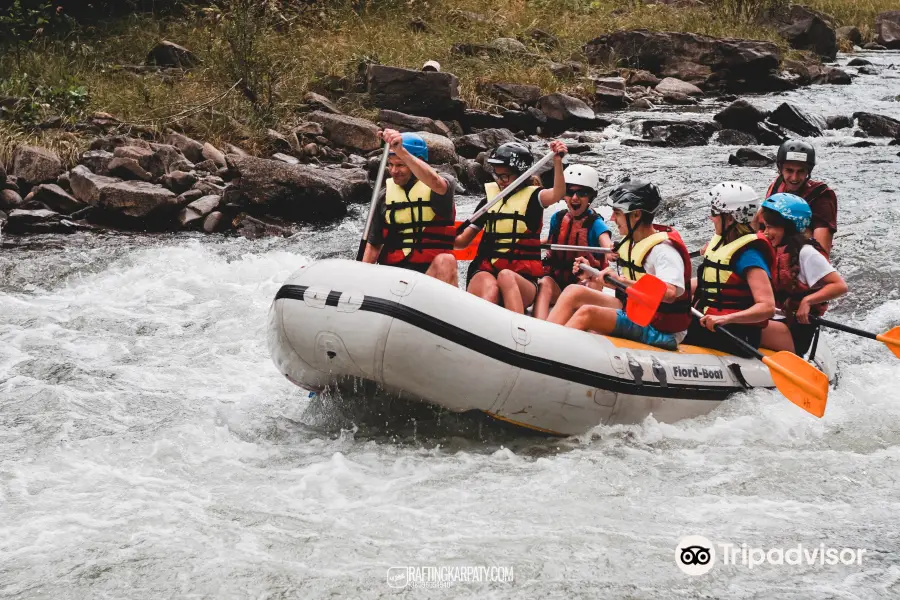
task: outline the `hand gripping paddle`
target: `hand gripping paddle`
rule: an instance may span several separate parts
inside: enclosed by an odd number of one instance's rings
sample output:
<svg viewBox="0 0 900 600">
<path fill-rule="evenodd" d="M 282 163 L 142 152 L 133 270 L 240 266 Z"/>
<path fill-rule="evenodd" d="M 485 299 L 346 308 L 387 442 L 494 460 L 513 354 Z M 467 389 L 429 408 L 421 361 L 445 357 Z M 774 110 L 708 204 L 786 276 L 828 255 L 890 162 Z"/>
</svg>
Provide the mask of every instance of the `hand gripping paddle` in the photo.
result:
<svg viewBox="0 0 900 600">
<path fill-rule="evenodd" d="M 626 314 L 630 320 L 641 326 L 648 326 L 656 314 L 659 306 L 667 290 L 666 283 L 651 274 L 644 274 L 635 284 L 628 286 L 608 276 L 604 277 L 605 282 L 625 293 L 628 299 L 625 305 Z M 580 270 L 596 277 L 601 273 L 598 269 L 585 265 L 581 265 Z"/>
</svg>

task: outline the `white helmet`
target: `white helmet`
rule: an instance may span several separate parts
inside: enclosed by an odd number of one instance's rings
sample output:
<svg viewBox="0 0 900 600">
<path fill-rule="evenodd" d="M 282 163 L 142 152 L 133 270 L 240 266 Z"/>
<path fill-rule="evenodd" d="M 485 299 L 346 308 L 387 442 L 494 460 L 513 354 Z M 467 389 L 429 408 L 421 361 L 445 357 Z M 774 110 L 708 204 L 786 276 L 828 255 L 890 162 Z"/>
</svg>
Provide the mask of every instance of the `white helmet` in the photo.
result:
<svg viewBox="0 0 900 600">
<path fill-rule="evenodd" d="M 599 174 L 595 169 L 589 166 L 580 164 L 573 164 L 565 169 L 564 173 L 565 183 L 568 184 L 578 185 L 589 188 L 595 192 L 599 189 Z"/>
<path fill-rule="evenodd" d="M 717 185 L 708 192 L 712 210 L 720 214 L 730 214 L 737 223 L 750 223 L 760 207 L 760 199 L 757 193 L 750 187 L 739 182 L 724 182 Z"/>
</svg>

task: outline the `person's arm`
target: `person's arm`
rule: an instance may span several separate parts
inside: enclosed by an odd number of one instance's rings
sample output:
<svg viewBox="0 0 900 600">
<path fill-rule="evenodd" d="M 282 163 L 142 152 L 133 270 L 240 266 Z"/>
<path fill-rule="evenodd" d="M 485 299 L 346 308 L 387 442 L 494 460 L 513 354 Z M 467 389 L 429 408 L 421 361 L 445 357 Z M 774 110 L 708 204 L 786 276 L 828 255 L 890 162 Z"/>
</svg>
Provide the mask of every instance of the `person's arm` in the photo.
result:
<svg viewBox="0 0 900 600">
<path fill-rule="evenodd" d="M 700 321 L 702 325 L 713 331 L 715 325 L 742 324 L 758 323 L 770 319 L 775 313 L 775 305 L 774 294 L 768 274 L 764 269 L 754 267 L 746 270 L 744 276 L 750 288 L 755 304 L 747 309 L 726 315 L 716 316 L 706 315 Z"/>
<path fill-rule="evenodd" d="M 811 226 L 814 239 L 822 246 L 826 253 L 830 255 L 833 244 L 833 238 L 837 228 L 837 200 L 835 192 L 829 189 L 820 196 L 811 206 L 812 212 L 812 222 Z"/>
<path fill-rule="evenodd" d="M 375 246 L 372 244 L 367 242 L 362 260 L 362 262 L 371 264 L 375 264 L 381 252 L 382 246 Z"/>
<path fill-rule="evenodd" d="M 558 140 L 553 140 L 550 144 L 550 148 L 555 154 L 553 159 L 554 165 L 554 187 L 551 189 L 544 189 L 540 191 L 539 198 L 541 205 L 546 208 L 561 200 L 565 195 L 566 187 L 564 175 L 564 167 L 562 161 L 563 156 L 567 153 L 567 149 L 564 143 Z"/>
<path fill-rule="evenodd" d="M 461 250 L 469 246 L 478 233 L 482 228 L 470 224 L 461 234 L 458 234 L 454 241 L 454 249 Z"/>
<path fill-rule="evenodd" d="M 834 234 L 830 228 L 826 227 L 820 227 L 813 230 L 813 237 L 822 247 L 830 255 L 833 244 L 833 238 Z"/>
<path fill-rule="evenodd" d="M 441 176 L 427 163 L 409 153 L 402 145 L 402 135 L 397 131 L 390 129 L 386 129 L 381 134 L 386 143 L 390 146 L 391 152 L 404 162 L 415 177 L 426 185 L 434 192 L 438 194 L 443 195 L 447 193 L 449 184 L 446 179 Z"/>
<path fill-rule="evenodd" d="M 846 294 L 849 290 L 848 286 L 841 276 L 836 271 L 830 273 L 822 278 L 819 283 L 824 283 L 823 287 L 815 292 L 803 298 L 795 314 L 797 321 L 804 324 L 808 324 L 810 311 L 813 305 L 821 304 L 838 298 Z"/>
</svg>

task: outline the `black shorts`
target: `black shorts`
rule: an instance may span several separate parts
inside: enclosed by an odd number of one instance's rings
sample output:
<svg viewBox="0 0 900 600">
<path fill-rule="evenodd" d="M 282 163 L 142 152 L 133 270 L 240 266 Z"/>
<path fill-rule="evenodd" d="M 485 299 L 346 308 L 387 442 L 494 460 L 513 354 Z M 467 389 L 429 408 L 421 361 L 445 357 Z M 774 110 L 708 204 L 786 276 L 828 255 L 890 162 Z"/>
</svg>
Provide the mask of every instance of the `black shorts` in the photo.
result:
<svg viewBox="0 0 900 600">
<path fill-rule="evenodd" d="M 809 324 L 793 323 L 790 328 L 791 335 L 793 339 L 796 355 L 803 356 L 808 352 L 818 327 L 815 325 Z"/>
<path fill-rule="evenodd" d="M 725 352 L 746 358 L 753 358 L 741 347 L 727 336 L 719 333 L 710 331 L 701 325 L 698 320 L 694 320 L 689 327 L 687 334 L 682 344 L 701 346 Z M 762 328 L 745 325 L 728 325 L 727 330 L 736 336 L 745 341 L 755 348 L 759 348 L 762 332 Z"/>
</svg>

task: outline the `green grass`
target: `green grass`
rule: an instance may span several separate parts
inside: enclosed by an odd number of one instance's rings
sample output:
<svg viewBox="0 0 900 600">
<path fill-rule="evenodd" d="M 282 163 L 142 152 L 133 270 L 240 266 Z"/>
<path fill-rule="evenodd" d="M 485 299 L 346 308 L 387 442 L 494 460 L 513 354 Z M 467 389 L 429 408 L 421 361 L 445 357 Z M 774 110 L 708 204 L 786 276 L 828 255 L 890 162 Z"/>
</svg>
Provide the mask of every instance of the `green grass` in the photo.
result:
<svg viewBox="0 0 900 600">
<path fill-rule="evenodd" d="M 771 40 L 785 47 L 775 31 L 754 19 L 747 5 L 772 5 L 769 0 L 708 0 L 704 8 L 684 8 L 605 0 L 501 0 L 488 4 L 474 0 L 447 0 L 430 3 L 412 0 L 378 3 L 361 16 L 348 7 L 316 7 L 301 15 L 285 15 L 291 22 L 266 31 L 257 49 L 257 69 L 274 82 L 271 107 L 254 106 L 239 90 L 224 94 L 235 83 L 226 34 L 226 14 L 203 10 L 177 20 L 154 20 L 141 15 L 82 29 L 62 40 L 37 40 L 22 51 L 18 60 L 12 51 L 0 54 L 0 82 L 27 79 L 29 83 L 19 89 L 0 89 L 0 95 L 29 95 L 28 86 L 85 86 L 91 99 L 83 112 L 106 111 L 137 129 L 161 132 L 174 125 L 215 144 L 231 142 L 253 151 L 262 149 L 266 127 L 287 128 L 302 118 L 296 110 L 306 92 L 325 76 L 352 77 L 361 61 L 369 60 L 417 69 L 428 59 L 439 60 L 444 70 L 459 76 L 461 96 L 474 108 L 491 108 L 491 100 L 478 94 L 479 82 L 506 81 L 539 85 L 545 92 L 564 91 L 577 95 L 588 95 L 590 86 L 583 80 L 559 81 L 537 58 L 503 57 L 488 60 L 452 54 L 454 43 L 486 43 L 499 36 L 528 40 L 527 32 L 535 26 L 559 37 L 560 46 L 549 50 L 527 42 L 530 51 L 549 61 L 584 60 L 581 47 L 591 38 L 620 29 L 642 28 Z M 148 50 L 161 38 L 187 46 L 204 60 L 202 66 L 180 76 L 134 75 L 117 66 L 142 63 Z M 19 142 L 41 143 L 59 150 L 71 161 L 85 142 L 57 129 L 40 133 L 0 120 L 0 160 L 7 161 L 12 147 Z M 868 31 L 876 13 L 887 8 L 896 0 L 807 0 L 810 5 L 833 14 L 843 24 L 855 24 Z M 374 112 L 359 95 L 348 94 L 336 100 L 348 113 L 372 116 Z M 452 9 L 482 13 L 492 20 L 474 24 L 449 16 Z M 171 117 L 216 98 L 216 102 L 189 118 L 172 121 Z M 430 29 L 424 33 L 412 32 L 407 24 L 412 17 L 422 17 Z M 79 115 L 62 115 L 74 121 Z"/>
</svg>

